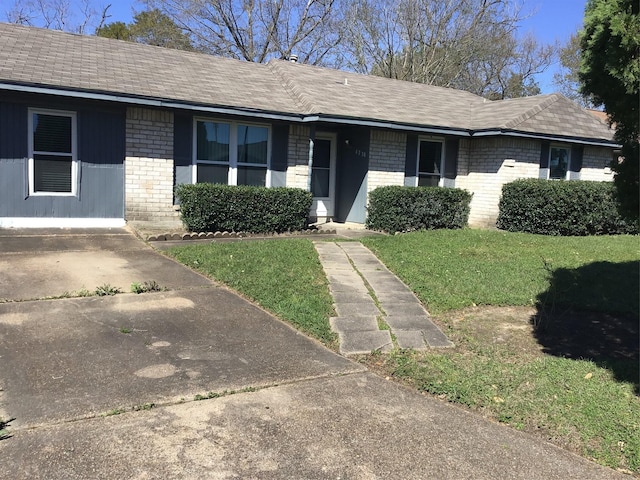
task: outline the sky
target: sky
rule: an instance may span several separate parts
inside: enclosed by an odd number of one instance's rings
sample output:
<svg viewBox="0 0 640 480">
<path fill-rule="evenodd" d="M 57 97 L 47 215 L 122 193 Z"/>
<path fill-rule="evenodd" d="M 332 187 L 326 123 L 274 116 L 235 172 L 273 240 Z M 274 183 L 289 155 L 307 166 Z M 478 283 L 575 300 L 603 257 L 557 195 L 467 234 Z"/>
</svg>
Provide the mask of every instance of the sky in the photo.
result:
<svg viewBox="0 0 640 480">
<path fill-rule="evenodd" d="M 564 44 L 572 33 L 576 32 L 582 25 L 584 11 L 587 0 L 522 0 L 524 9 L 528 16 L 522 23 L 520 34 L 532 33 L 540 42 L 547 43 L 559 42 Z M 111 15 L 107 23 L 118 21 L 131 22 L 134 12 L 144 10 L 144 5 L 140 2 L 133 0 L 100 0 L 105 4 L 111 4 L 109 11 Z M 558 69 L 558 65 L 553 65 L 543 74 L 536 78 L 543 93 L 551 93 L 556 90 L 553 85 L 553 75 Z M 14 4 L 14 0 L 0 0 L 0 10 L 5 11 Z"/>
<path fill-rule="evenodd" d="M 553 43 L 557 41 L 561 44 L 566 43 L 572 34 L 582 28 L 584 12 L 587 0 L 526 0 L 524 9 L 533 13 L 523 22 L 520 33 L 531 32 L 540 43 Z M 558 71 L 558 65 L 553 65 L 543 74 L 536 78 L 543 93 L 552 93 L 556 90 L 553 84 L 553 74 Z"/>
<path fill-rule="evenodd" d="M 587 0 L 523 0 L 523 8 L 528 17 L 522 23 L 520 34 L 532 33 L 542 43 L 553 43 L 557 41 L 563 44 L 569 39 L 570 35 L 580 29 L 582 25 L 585 6 Z M 139 11 L 144 9 L 143 5 L 137 2 L 118 0 L 113 0 L 109 2 L 112 6 L 109 11 L 112 15 L 108 22 L 121 21 L 128 23 L 131 19 L 133 10 Z M 553 82 L 553 74 L 558 71 L 558 65 L 552 65 L 549 69 L 536 78 L 543 93 L 553 93 L 555 89 Z"/>
</svg>

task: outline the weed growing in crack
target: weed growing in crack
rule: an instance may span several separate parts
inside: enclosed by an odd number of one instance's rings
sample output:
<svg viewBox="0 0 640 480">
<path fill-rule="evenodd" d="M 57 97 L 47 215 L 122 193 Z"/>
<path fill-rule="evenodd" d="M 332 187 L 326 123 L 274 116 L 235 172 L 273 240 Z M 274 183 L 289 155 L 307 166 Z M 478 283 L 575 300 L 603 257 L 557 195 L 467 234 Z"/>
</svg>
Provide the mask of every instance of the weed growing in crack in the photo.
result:
<svg viewBox="0 0 640 480">
<path fill-rule="evenodd" d="M 160 285 L 154 280 L 146 281 L 142 283 L 138 282 L 131 283 L 131 292 L 138 294 L 150 292 L 156 292 L 165 291 L 168 289 Z"/>
<path fill-rule="evenodd" d="M 95 295 L 100 296 L 112 296 L 122 292 L 121 291 L 118 287 L 114 287 L 109 284 L 106 283 L 102 285 L 95 288 Z"/>
</svg>

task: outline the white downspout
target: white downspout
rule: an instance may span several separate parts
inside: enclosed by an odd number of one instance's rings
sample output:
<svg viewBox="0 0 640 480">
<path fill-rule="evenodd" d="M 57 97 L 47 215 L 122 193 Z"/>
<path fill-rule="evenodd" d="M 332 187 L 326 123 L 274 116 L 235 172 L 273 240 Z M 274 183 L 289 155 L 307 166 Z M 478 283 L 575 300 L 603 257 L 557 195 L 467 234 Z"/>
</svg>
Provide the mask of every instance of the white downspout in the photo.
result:
<svg viewBox="0 0 640 480">
<path fill-rule="evenodd" d="M 313 158 L 314 149 L 315 131 L 315 125 L 310 126 L 309 141 L 308 165 L 307 191 L 311 192 L 312 188 L 311 187 L 312 178 Z"/>
</svg>

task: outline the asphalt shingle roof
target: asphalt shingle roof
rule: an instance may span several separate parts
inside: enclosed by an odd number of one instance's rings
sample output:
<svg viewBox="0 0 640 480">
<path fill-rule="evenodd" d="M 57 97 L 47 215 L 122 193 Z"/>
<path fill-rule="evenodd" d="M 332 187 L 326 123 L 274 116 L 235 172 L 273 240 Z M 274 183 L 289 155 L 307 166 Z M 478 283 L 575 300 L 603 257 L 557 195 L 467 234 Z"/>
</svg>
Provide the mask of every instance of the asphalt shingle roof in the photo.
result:
<svg viewBox="0 0 640 480">
<path fill-rule="evenodd" d="M 231 59 L 138 44 L 92 36 L 84 36 L 42 29 L 0 23 L 0 80 L 31 85 L 43 85 L 83 91 L 119 94 L 130 96 L 177 101 L 207 105 L 296 114 L 301 108 L 271 73 L 266 65 L 249 63 Z"/>
<path fill-rule="evenodd" d="M 207 107 L 225 107 L 239 110 L 327 118 L 343 118 L 409 126 L 463 130 L 470 132 L 483 130 L 567 137 L 611 142 L 612 131 L 604 124 L 561 95 L 554 94 L 491 102 L 468 92 L 277 60 L 273 60 L 266 65 L 91 36 L 84 36 L 43 29 L 0 23 L 0 84 L 13 84 L 168 101 Z"/>
<path fill-rule="evenodd" d="M 458 90 L 372 76 L 277 60 L 273 60 L 268 64 L 273 71 L 282 78 L 284 85 L 297 94 L 299 99 L 305 108 L 305 114 L 318 114 L 374 120 L 383 120 L 397 123 L 465 129 L 469 127 L 468 122 L 474 108 L 483 104 L 484 99 L 471 93 Z"/>
</svg>

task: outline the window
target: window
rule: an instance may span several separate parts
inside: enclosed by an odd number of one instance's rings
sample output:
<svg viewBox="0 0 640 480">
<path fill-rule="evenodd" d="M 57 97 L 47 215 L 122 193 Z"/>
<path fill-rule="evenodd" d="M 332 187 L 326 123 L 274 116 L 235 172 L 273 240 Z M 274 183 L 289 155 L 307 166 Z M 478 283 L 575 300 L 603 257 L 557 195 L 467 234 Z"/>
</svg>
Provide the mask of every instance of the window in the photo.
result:
<svg viewBox="0 0 640 480">
<path fill-rule="evenodd" d="M 75 195 L 76 191 L 77 168 L 76 155 L 76 113 L 44 110 L 29 110 L 29 195 Z"/>
<path fill-rule="evenodd" d="M 198 183 L 207 182 L 240 185 L 267 186 L 267 177 L 269 150 L 269 128 L 265 126 L 220 122 L 205 120 L 196 120 L 196 149 L 194 181 Z"/>
<path fill-rule="evenodd" d="M 442 176 L 444 161 L 444 144 L 442 140 L 428 139 L 430 140 L 420 140 L 418 151 L 418 186 L 440 186 Z"/>
<path fill-rule="evenodd" d="M 328 139 L 321 139 L 317 138 L 314 143 L 313 158 L 311 189 L 313 197 L 324 198 L 330 198 L 330 190 L 331 179 L 330 175 L 331 171 L 331 148 L 332 142 Z"/>
<path fill-rule="evenodd" d="M 551 146 L 550 150 L 549 167 L 549 179 L 568 179 L 568 175 L 570 162 L 570 150 L 568 147 L 556 146 Z"/>
</svg>

